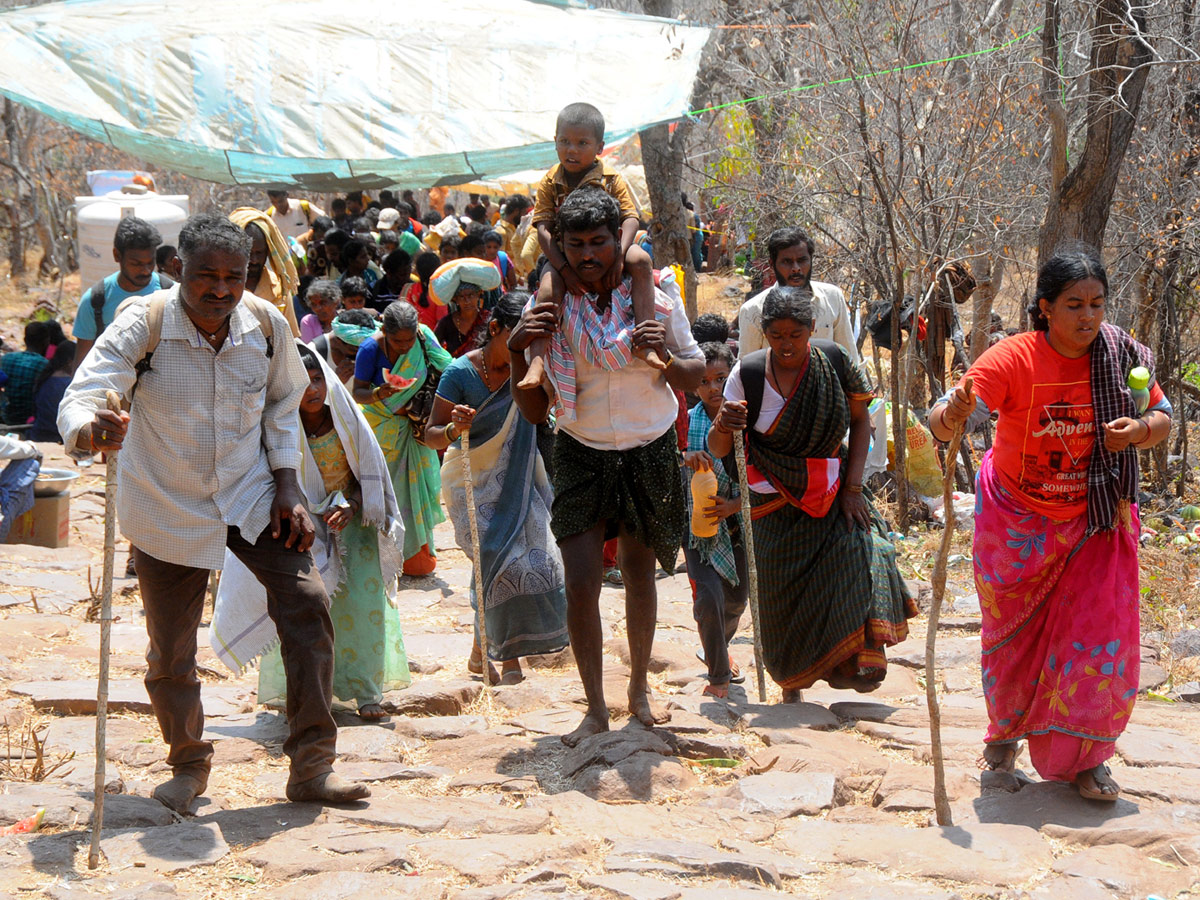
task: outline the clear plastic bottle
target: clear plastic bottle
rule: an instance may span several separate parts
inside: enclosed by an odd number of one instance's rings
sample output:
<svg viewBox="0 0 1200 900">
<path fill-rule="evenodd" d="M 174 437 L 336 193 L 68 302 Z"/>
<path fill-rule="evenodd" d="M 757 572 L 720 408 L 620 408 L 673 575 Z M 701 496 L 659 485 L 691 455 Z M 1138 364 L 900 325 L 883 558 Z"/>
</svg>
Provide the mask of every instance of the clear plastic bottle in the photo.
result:
<svg viewBox="0 0 1200 900">
<path fill-rule="evenodd" d="M 694 472 L 691 479 L 691 489 L 693 501 L 691 524 L 692 533 L 697 537 L 706 538 L 716 536 L 719 525 L 719 520 L 707 518 L 704 513 L 712 504 L 711 497 L 717 494 L 718 484 L 715 473 L 710 470 Z"/>
</svg>

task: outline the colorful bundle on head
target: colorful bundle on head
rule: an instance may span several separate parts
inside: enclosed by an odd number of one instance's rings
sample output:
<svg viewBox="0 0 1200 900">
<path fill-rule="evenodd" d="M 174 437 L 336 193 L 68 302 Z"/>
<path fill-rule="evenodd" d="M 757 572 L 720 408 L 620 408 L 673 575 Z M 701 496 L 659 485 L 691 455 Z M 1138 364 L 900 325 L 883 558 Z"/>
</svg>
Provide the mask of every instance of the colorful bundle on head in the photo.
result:
<svg viewBox="0 0 1200 900">
<path fill-rule="evenodd" d="M 482 291 L 490 291 L 499 287 L 501 279 L 500 272 L 494 264 L 486 260 L 472 257 L 453 260 L 442 265 L 434 272 L 430 282 L 430 297 L 439 305 L 448 305 L 463 284 L 476 286 Z"/>
</svg>

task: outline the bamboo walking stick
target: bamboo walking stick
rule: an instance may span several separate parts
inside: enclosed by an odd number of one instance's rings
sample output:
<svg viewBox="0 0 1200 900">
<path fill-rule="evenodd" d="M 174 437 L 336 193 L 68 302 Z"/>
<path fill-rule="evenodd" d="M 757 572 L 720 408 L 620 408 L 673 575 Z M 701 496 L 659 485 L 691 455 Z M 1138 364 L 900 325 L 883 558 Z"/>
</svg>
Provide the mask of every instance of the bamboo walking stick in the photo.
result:
<svg viewBox="0 0 1200 900">
<path fill-rule="evenodd" d="M 488 672 L 490 663 L 488 652 L 485 612 L 485 602 L 479 532 L 474 497 L 472 474 L 469 456 L 469 429 L 461 432 L 462 461 L 465 483 L 465 495 L 474 561 L 474 579 L 477 598 L 477 623 L 479 634 L 481 653 L 481 665 L 484 688 L 485 692 L 489 684 Z"/>
<path fill-rule="evenodd" d="M 733 441 L 741 495 L 743 519 L 742 526 L 749 579 L 748 589 L 752 626 L 759 703 L 766 703 L 765 672 L 759 622 L 758 589 L 758 577 L 752 528 L 750 498 L 744 444 L 744 433 L 734 432 Z"/>
<path fill-rule="evenodd" d="M 88 857 L 88 869 L 94 869 L 98 866 L 103 822 L 104 793 L 106 778 L 106 722 L 109 674 L 109 663 L 112 611 L 112 586 L 114 570 L 115 538 L 116 524 L 117 450 L 106 453 L 105 521 L 100 626 L 99 667 L 96 714 L 94 799 L 91 842 Z M 121 414 L 121 398 L 111 389 L 106 396 L 107 409 Z"/>
<path fill-rule="evenodd" d="M 940 708 L 937 695 L 936 638 L 940 613 L 945 591 L 947 562 L 956 521 L 953 505 L 953 488 L 958 456 L 964 433 L 964 425 L 954 427 L 946 452 L 943 479 L 943 507 L 945 515 L 945 525 L 932 576 L 932 598 L 927 624 L 925 659 L 926 696 L 930 722 L 931 749 L 934 766 L 934 795 L 936 819 L 939 825 L 946 826 L 952 825 L 952 815 L 946 790 L 945 767 L 940 728 Z M 967 377 L 960 387 L 969 395 L 972 387 L 972 379 Z"/>
</svg>

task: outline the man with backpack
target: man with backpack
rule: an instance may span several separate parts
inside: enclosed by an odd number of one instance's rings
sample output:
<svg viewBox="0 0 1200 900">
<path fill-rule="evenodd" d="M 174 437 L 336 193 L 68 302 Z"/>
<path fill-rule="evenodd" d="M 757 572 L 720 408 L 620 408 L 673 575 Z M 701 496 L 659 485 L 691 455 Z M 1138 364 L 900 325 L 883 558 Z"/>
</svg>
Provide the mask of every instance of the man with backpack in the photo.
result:
<svg viewBox="0 0 1200 900">
<path fill-rule="evenodd" d="M 843 292 L 835 285 L 810 280 L 815 247 L 813 240 L 800 227 L 788 227 L 774 230 L 768 238 L 767 247 L 771 265 L 778 285 L 798 288 L 812 293 L 815 318 L 812 337 L 834 341 L 845 349 L 852 363 L 857 365 L 861 360 L 850 321 L 848 309 Z M 738 315 L 739 335 L 739 358 L 767 347 L 761 323 L 764 300 L 770 291 L 769 287 L 744 303 Z"/>
<path fill-rule="evenodd" d="M 162 243 L 162 236 L 151 223 L 134 216 L 127 216 L 118 223 L 114 237 L 113 255 L 118 270 L 90 287 L 82 297 L 73 328 L 73 336 L 77 343 L 76 357 L 79 361 L 85 357 L 100 333 L 112 322 L 118 307 L 129 297 L 149 294 L 174 284 L 170 278 L 156 271 L 156 251 Z"/>
<path fill-rule="evenodd" d="M 145 685 L 167 744 L 173 777 L 155 789 L 154 796 L 174 811 L 186 812 L 207 786 L 214 746 L 205 739 L 195 648 L 211 569 L 222 567 L 228 547 L 267 588 L 268 611 L 280 635 L 287 685 L 287 717 L 290 733 L 282 748 L 292 760 L 286 795 L 292 801 L 347 802 L 369 796 L 367 787 L 344 781 L 332 772 L 337 730 L 331 714 L 333 635 L 328 596 L 309 551 L 316 534 L 299 487 L 299 404 L 310 382 L 281 312 L 244 290 L 251 240 L 244 230 L 222 215 L 195 215 L 187 221 L 178 238 L 183 280 L 172 289 L 129 304 L 97 341 L 66 392 L 57 417 L 65 448 L 74 455 L 122 450 L 118 511 L 122 531 L 132 542 L 149 639 Z M 107 390 L 131 400 L 129 412 L 112 412 L 104 405 Z"/>
<path fill-rule="evenodd" d="M 324 211 L 304 199 L 292 200 L 286 190 L 270 190 L 266 193 L 272 205 L 265 212 L 275 223 L 285 238 L 297 239 L 307 234 L 317 218 L 325 215 Z"/>
</svg>

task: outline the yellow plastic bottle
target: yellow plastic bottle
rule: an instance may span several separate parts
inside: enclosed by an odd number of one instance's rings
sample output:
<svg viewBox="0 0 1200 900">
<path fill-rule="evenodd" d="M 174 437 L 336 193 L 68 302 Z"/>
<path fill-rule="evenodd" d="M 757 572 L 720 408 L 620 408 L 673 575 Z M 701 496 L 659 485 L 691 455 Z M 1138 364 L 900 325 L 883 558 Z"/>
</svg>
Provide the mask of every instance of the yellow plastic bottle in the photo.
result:
<svg viewBox="0 0 1200 900">
<path fill-rule="evenodd" d="M 694 472 L 691 481 L 691 489 L 693 501 L 693 506 L 691 522 L 691 531 L 695 536 L 703 538 L 714 537 L 717 533 L 719 525 L 719 520 L 707 518 L 704 513 L 712 504 L 711 497 L 717 494 L 718 483 L 715 473 L 711 470 Z"/>
</svg>

